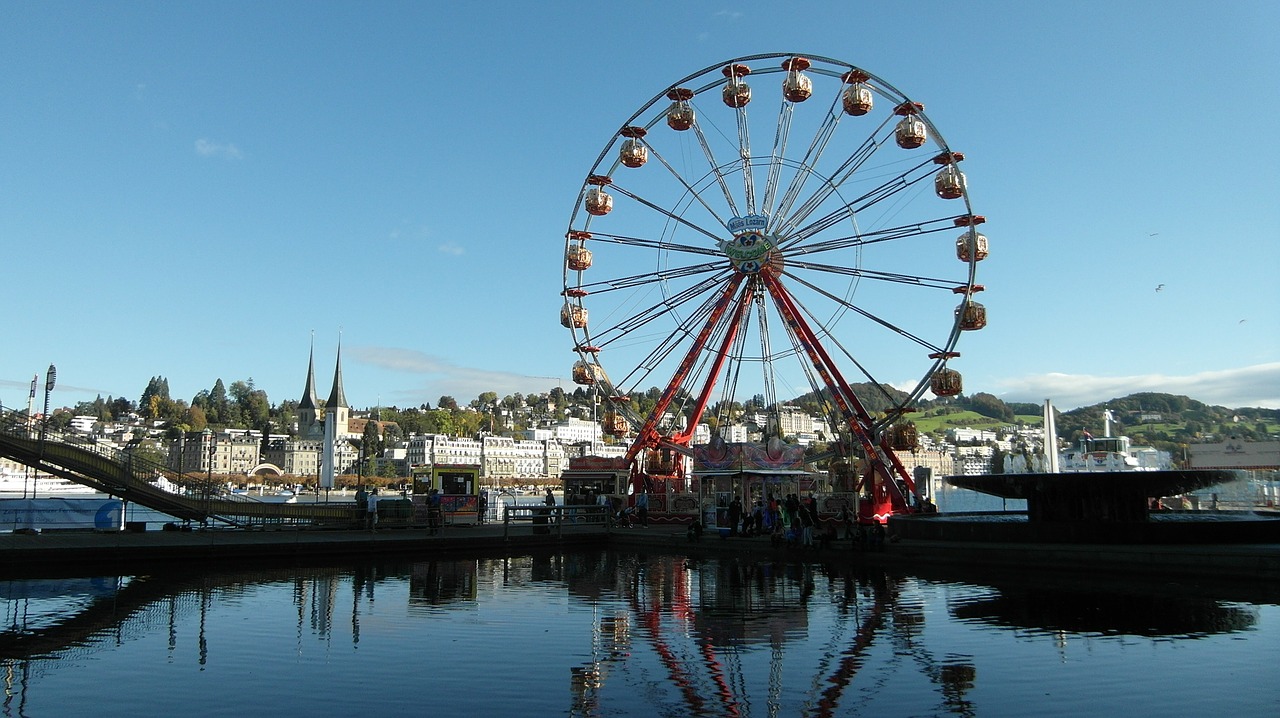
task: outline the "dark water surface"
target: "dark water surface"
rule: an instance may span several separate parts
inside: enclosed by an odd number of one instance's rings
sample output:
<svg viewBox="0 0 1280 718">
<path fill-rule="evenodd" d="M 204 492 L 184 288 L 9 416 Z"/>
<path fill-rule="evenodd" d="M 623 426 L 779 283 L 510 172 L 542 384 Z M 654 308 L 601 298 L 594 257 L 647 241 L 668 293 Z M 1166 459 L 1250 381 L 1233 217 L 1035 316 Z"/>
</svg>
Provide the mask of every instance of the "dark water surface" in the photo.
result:
<svg viewBox="0 0 1280 718">
<path fill-rule="evenodd" d="M 1280 611 L 1274 586 L 1117 581 L 1045 573 L 1010 576 L 943 573 L 902 574 L 850 566 L 602 552 L 304 567 L 193 567 L 138 575 L 0 580 L 4 625 L 0 637 L 0 666 L 5 682 L 3 716 L 550 716 L 961 716 L 1118 714 L 1178 716 L 1280 715 Z"/>
</svg>

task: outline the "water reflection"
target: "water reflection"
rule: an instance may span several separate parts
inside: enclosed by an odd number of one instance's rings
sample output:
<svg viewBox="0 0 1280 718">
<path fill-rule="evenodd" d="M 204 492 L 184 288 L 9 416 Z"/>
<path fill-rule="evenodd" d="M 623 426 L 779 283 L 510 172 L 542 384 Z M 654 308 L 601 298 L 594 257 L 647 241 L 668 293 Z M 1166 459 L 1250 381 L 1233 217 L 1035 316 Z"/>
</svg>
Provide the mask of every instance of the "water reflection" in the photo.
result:
<svg viewBox="0 0 1280 718">
<path fill-rule="evenodd" d="M 435 702 L 439 710 L 485 714 L 517 700 L 532 714 L 611 715 L 622 709 L 695 716 L 896 714 L 977 715 L 976 687 L 994 696 L 1009 655 L 992 654 L 992 637 L 1013 632 L 1020 643 L 1051 635 L 1059 646 L 1065 634 L 1185 639 L 1260 632 L 1259 606 L 1206 586 L 1085 582 L 1053 575 L 973 576 L 908 575 L 864 567 L 599 551 L 296 568 L 246 567 L 240 570 L 170 571 L 124 576 L 0 581 L 5 622 L 0 634 L 0 661 L 8 685 L 4 715 L 28 715 L 35 705 L 54 705 L 55 695 L 75 707 L 75 688 L 92 679 L 67 680 L 68 668 L 104 671 L 117 659 L 145 678 L 155 654 L 129 647 L 163 642 L 167 674 L 190 700 L 216 700 L 225 710 L 280 698 L 246 681 L 232 697 L 172 670 L 190 657 L 193 671 L 221 670 L 264 655 L 285 666 L 325 667 L 290 677 L 298 712 L 311 700 L 322 713 L 342 710 L 327 693 L 335 676 L 363 665 L 363 651 L 434 676 L 463 676 L 465 703 Z M 420 697 L 409 684 L 392 683 L 378 691 L 388 705 Z M 473 666 L 508 666 L 501 686 Z M 1132 667 L 1133 684 L 1151 680 Z M 1117 670 L 1104 661 L 1097 671 Z"/>
<path fill-rule="evenodd" d="M 990 598 L 962 601 L 952 607 L 953 614 L 959 619 L 1046 632 L 1068 632 L 1080 634 L 1121 635 L 1153 637 L 1191 637 L 1248 630 L 1258 621 L 1256 610 L 1221 603 L 1217 601 L 1193 596 L 1162 596 L 1116 592 L 1091 592 L 1024 587 L 1006 587 Z"/>
</svg>

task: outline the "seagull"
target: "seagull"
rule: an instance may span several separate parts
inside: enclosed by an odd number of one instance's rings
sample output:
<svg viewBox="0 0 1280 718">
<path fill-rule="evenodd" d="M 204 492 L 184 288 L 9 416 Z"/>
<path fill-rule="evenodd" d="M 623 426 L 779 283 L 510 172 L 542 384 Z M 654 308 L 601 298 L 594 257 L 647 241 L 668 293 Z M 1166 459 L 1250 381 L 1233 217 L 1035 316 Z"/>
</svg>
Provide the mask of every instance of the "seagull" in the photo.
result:
<svg viewBox="0 0 1280 718">
<path fill-rule="evenodd" d="M 1148 236 L 1151 237 L 1157 236 L 1159 233 L 1157 232 L 1155 233 L 1149 233 Z"/>
<path fill-rule="evenodd" d="M 1155 288 L 1156 293 L 1162 291 L 1165 285 L 1162 283 Z"/>
<path fill-rule="evenodd" d="M 1243 319 L 1239 320 L 1238 324 L 1241 324 L 1246 323 L 1247 319 Z"/>
</svg>

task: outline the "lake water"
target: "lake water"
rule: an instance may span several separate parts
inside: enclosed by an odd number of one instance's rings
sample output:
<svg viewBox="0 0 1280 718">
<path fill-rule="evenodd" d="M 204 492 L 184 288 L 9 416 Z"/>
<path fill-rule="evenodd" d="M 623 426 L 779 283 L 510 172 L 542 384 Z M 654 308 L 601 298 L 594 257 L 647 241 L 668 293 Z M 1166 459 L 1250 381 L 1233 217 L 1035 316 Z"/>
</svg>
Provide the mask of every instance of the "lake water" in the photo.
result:
<svg viewBox="0 0 1280 718">
<path fill-rule="evenodd" d="M 1071 716 L 1125 712 L 1161 716 L 1280 715 L 1280 690 L 1273 677 L 1280 660 L 1280 604 L 1274 586 L 1125 581 L 1024 571 L 1014 575 L 885 571 L 864 566 L 607 551 L 308 566 L 155 567 L 134 575 L 0 580 L 0 666 L 6 683 L 3 716 L 348 716 L 352 715 L 593 716 Z"/>
</svg>

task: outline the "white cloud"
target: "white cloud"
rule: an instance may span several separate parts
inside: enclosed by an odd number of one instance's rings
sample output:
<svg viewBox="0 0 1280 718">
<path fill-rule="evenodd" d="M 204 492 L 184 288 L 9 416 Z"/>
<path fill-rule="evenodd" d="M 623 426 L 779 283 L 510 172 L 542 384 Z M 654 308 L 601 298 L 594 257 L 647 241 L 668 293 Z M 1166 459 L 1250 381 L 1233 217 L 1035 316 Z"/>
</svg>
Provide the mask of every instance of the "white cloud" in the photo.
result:
<svg viewBox="0 0 1280 718">
<path fill-rule="evenodd" d="M 233 159 L 242 159 L 242 153 L 240 149 L 233 144 L 227 143 L 221 143 L 204 138 L 201 138 L 195 141 L 195 150 L 198 155 L 206 157 L 214 157 L 218 156 Z"/>
<path fill-rule="evenodd" d="M 483 392 L 492 391 L 502 396 L 518 392 L 524 394 L 545 392 L 557 385 L 557 379 L 524 375 L 513 372 L 486 370 L 459 366 L 441 358 L 410 349 L 387 347 L 364 346 L 344 350 L 354 361 L 381 368 L 420 376 L 423 381 L 416 387 L 393 392 L 397 399 L 408 405 L 417 405 L 425 401 L 434 404 L 441 395 L 453 396 L 461 404 L 465 404 Z"/>
<path fill-rule="evenodd" d="M 1038 403 L 1051 398 L 1056 406 L 1064 410 L 1095 404 L 1136 393 L 1149 392 L 1183 395 L 1206 404 L 1237 408 L 1247 407 L 1280 408 L 1280 362 L 1276 362 L 1231 369 L 1176 376 L 1156 374 L 1114 377 L 1054 373 L 1019 377 L 997 381 L 997 388 L 989 391 L 1005 401 Z"/>
</svg>

